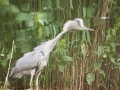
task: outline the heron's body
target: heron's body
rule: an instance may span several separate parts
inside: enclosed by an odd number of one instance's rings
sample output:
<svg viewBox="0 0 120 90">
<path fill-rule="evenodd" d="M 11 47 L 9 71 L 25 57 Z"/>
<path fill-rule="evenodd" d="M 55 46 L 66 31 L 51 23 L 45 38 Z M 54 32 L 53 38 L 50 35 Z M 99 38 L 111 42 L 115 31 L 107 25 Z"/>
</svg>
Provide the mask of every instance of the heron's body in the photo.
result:
<svg viewBox="0 0 120 90">
<path fill-rule="evenodd" d="M 10 76 L 12 76 L 12 78 L 20 78 L 24 75 L 30 75 L 30 70 L 32 69 L 36 69 L 37 68 L 37 64 L 39 64 L 39 62 L 45 61 L 43 59 L 44 57 L 42 53 L 38 51 L 31 51 L 33 52 L 29 52 L 25 54 L 24 55 L 24 56 L 19 59 L 16 64 L 16 65 L 12 70 Z M 44 67 L 42 67 L 44 65 L 40 64 L 43 65 L 41 66 L 40 65 L 40 70 Z"/>
<path fill-rule="evenodd" d="M 15 78 L 20 78 L 25 75 L 31 75 L 30 86 L 32 85 L 32 80 L 34 75 L 36 75 L 36 86 L 38 86 L 38 78 L 40 74 L 40 72 L 47 64 L 49 59 L 49 55 L 50 53 L 53 49 L 57 42 L 62 36 L 65 33 L 70 30 L 74 30 L 76 29 L 81 30 L 85 29 L 86 30 L 93 30 L 85 27 L 84 28 L 83 20 L 78 18 L 78 19 L 67 21 L 69 22 L 66 22 L 63 28 L 63 31 L 60 33 L 53 39 L 46 42 L 44 42 L 38 46 L 34 48 L 35 49 L 31 52 L 29 52 L 23 55 L 24 56 L 20 58 L 17 62 L 15 66 L 12 70 L 10 74 L 10 77 Z"/>
</svg>

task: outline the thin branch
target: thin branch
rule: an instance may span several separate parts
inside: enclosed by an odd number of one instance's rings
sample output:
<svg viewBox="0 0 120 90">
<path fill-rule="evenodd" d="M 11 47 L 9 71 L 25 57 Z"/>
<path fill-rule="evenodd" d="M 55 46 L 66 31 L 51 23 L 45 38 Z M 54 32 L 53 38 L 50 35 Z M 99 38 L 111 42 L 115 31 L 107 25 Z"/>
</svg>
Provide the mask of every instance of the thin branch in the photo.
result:
<svg viewBox="0 0 120 90">
<path fill-rule="evenodd" d="M 9 62 L 8 71 L 5 79 L 4 90 L 7 88 L 8 84 L 8 77 L 10 70 L 11 61 L 13 56 L 13 52 L 14 44 L 14 39 L 12 45 L 11 57 Z"/>
</svg>

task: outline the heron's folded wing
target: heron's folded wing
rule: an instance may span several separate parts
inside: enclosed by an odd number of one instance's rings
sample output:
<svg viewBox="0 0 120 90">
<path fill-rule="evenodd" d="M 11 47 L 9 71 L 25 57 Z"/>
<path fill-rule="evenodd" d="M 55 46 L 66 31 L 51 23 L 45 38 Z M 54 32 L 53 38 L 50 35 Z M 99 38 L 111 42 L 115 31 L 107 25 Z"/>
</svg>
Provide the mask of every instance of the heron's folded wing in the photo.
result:
<svg viewBox="0 0 120 90">
<path fill-rule="evenodd" d="M 42 61 L 44 56 L 43 55 L 41 52 L 34 51 L 32 52 L 31 52 L 24 54 L 24 56 L 19 59 L 16 64 L 15 68 L 15 72 L 18 72 L 24 70 L 30 69 L 35 66 L 41 61 Z"/>
</svg>

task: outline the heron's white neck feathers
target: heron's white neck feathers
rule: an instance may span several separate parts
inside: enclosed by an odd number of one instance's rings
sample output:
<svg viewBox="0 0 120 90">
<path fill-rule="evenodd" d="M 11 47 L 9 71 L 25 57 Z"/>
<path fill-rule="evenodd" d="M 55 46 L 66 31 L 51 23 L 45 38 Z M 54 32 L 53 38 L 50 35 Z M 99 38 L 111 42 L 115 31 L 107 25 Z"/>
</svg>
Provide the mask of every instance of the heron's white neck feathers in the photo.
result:
<svg viewBox="0 0 120 90">
<path fill-rule="evenodd" d="M 62 36 L 65 32 L 66 31 L 63 31 L 57 35 L 54 39 L 47 41 L 47 43 L 45 47 L 44 48 L 44 52 L 47 52 L 44 54 L 48 55 L 49 55 L 49 54 L 53 49 L 57 42 Z"/>
<path fill-rule="evenodd" d="M 73 20 L 70 20 L 68 21 L 64 24 L 63 31 L 66 32 L 70 30 L 76 29 L 80 28 L 78 27 L 78 23 L 77 22 Z"/>
<path fill-rule="evenodd" d="M 66 31 L 63 31 L 59 33 L 54 39 L 57 41 L 62 37 L 65 32 L 66 34 Z"/>
<path fill-rule="evenodd" d="M 93 31 L 95 30 L 85 27 L 82 19 L 76 18 L 77 19 L 67 21 L 64 25 L 63 30 L 64 31 L 66 32 L 72 30 L 89 30 Z"/>
</svg>

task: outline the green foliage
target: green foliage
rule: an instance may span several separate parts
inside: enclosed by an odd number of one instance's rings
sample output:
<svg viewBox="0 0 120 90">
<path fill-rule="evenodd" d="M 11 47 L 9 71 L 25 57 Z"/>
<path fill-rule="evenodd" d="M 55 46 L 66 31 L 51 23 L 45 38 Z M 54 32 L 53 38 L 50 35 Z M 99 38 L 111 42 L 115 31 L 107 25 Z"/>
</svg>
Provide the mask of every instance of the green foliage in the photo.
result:
<svg viewBox="0 0 120 90">
<path fill-rule="evenodd" d="M 95 70 L 99 69 L 102 65 L 102 63 L 94 63 L 94 68 Z"/>
<path fill-rule="evenodd" d="M 95 74 L 89 73 L 91 74 L 87 74 L 86 77 L 87 83 L 90 85 L 95 79 Z"/>
<path fill-rule="evenodd" d="M 104 70 L 101 69 L 100 71 L 100 75 L 104 75 L 103 76 L 105 79 L 105 74 Z"/>
<path fill-rule="evenodd" d="M 31 51 L 36 46 L 40 44 L 41 42 L 49 40 L 55 37 L 62 29 L 63 25 L 67 20 L 72 19 L 79 17 L 79 18 L 83 18 L 85 26 L 93 28 L 96 32 L 82 31 L 70 32 L 64 35 L 63 37 L 57 44 L 50 56 L 49 65 L 44 69 L 42 74 L 40 78 L 42 83 L 43 87 L 52 87 L 63 86 L 61 90 L 65 90 L 66 86 L 70 90 L 75 86 L 80 90 L 84 90 L 83 86 L 85 79 L 87 82 L 87 86 L 88 86 L 94 89 L 94 86 L 92 82 L 96 82 L 96 84 L 100 85 L 100 82 L 104 82 L 104 85 L 102 87 L 109 90 L 109 80 L 114 81 L 115 85 L 120 81 L 114 78 L 116 77 L 120 78 L 118 73 L 120 68 L 120 63 L 118 58 L 120 58 L 119 46 L 120 46 L 120 37 L 119 33 L 120 23 L 119 11 L 120 5 L 119 6 L 120 1 L 110 0 L 102 0 L 98 1 L 92 0 L 55 0 L 53 3 L 53 0 L 0 0 L 0 12 L 1 10 L 0 17 L 0 66 L 2 73 L 0 73 L 0 82 L 3 82 L 6 74 L 11 53 L 12 41 L 15 40 L 13 56 L 12 61 L 12 67 L 15 63 L 18 58 L 19 58 L 25 53 Z M 106 16 L 110 17 L 109 20 L 103 20 L 99 18 Z M 56 78 L 59 79 L 58 83 L 54 82 Z M 98 82 L 94 81 L 98 79 Z M 116 85 L 116 90 L 118 89 Z M 88 73 L 87 75 L 84 73 Z M 98 75 L 96 78 L 96 74 Z M 68 82 L 67 84 L 64 82 Z"/>
</svg>

